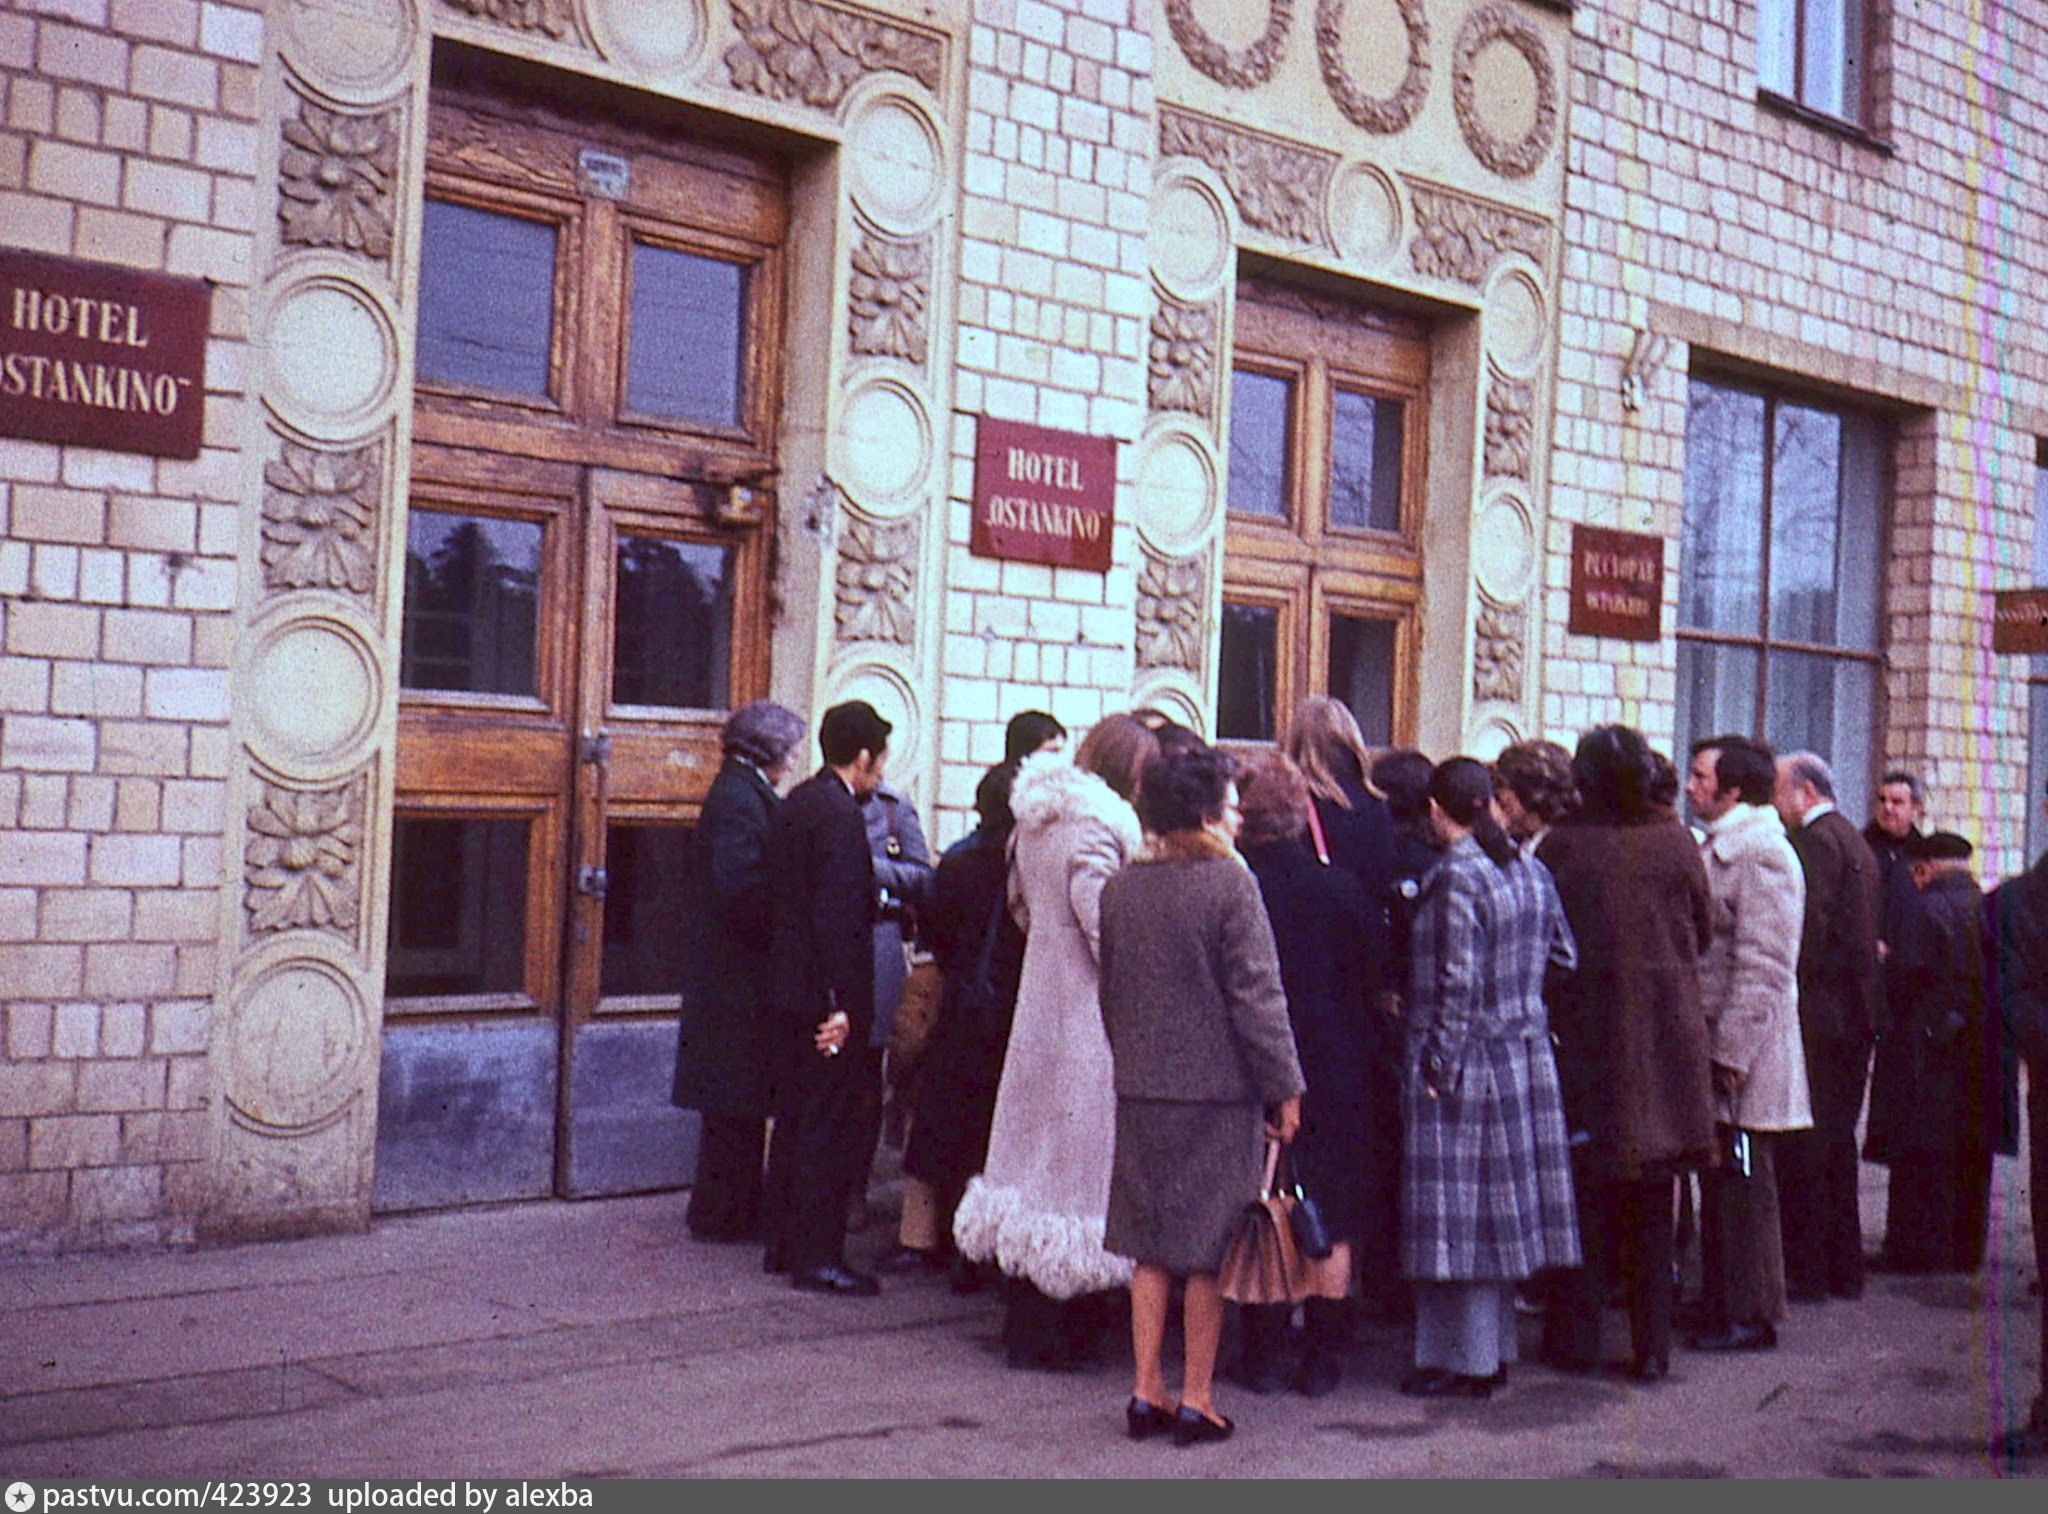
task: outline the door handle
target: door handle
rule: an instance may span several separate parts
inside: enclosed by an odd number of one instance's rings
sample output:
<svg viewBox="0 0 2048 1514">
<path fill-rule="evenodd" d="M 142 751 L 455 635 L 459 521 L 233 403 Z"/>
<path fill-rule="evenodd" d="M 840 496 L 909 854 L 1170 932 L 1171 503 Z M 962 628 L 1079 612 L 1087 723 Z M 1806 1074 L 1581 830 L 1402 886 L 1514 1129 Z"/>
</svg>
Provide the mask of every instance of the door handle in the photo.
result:
<svg viewBox="0 0 2048 1514">
<path fill-rule="evenodd" d="M 576 879 L 576 890 L 581 895 L 601 899 L 607 895 L 609 881 L 607 869 L 600 866 L 584 865 L 579 867 Z"/>
</svg>

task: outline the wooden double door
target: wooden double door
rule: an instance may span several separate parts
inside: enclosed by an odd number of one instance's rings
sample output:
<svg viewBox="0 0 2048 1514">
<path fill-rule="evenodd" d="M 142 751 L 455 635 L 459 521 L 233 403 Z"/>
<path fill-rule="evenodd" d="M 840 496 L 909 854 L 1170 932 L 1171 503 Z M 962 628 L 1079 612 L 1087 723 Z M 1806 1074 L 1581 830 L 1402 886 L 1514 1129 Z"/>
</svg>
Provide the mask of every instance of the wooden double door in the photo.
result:
<svg viewBox="0 0 2048 1514">
<path fill-rule="evenodd" d="M 693 821 L 719 763 L 718 731 L 730 709 L 765 692 L 785 181 L 779 163 L 711 141 L 585 84 L 527 88 L 452 62 L 442 69 L 433 100 L 422 242 L 376 1200 L 386 1210 L 541 1195 L 633 1191 L 689 1181 L 695 1124 L 667 1102 L 697 883 Z"/>
</svg>

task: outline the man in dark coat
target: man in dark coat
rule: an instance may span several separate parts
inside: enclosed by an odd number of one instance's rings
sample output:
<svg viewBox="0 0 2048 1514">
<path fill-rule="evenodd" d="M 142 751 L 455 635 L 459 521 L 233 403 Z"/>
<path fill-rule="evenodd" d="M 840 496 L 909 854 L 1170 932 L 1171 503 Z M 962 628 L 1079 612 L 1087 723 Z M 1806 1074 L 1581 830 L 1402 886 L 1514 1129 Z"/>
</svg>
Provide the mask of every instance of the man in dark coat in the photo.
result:
<svg viewBox="0 0 2048 1514">
<path fill-rule="evenodd" d="M 765 699 L 734 712 L 720 733 L 725 760 L 707 795 L 696 829 L 698 863 L 697 919 L 681 923 L 692 939 L 691 978 L 684 988 L 673 1102 L 702 1113 L 697 1172 L 686 1217 L 692 1237 L 707 1241 L 744 1241 L 758 1238 L 769 1091 L 768 1074 L 777 1043 L 761 1002 L 768 975 L 770 895 L 767 848 L 777 794 L 803 736 L 804 722 L 794 712 Z"/>
<path fill-rule="evenodd" d="M 1869 1075 L 1871 1050 L 1882 999 L 1877 939 L 1880 899 L 1877 861 L 1855 826 L 1835 808 L 1835 784 L 1828 763 L 1811 752 L 1793 752 L 1778 759 L 1775 800 L 1801 864 L 1806 886 L 1798 970 L 1799 1015 L 1814 1127 L 1779 1140 L 1780 1215 L 1788 1298 L 1807 1301 L 1860 1297 L 1865 1282 L 1858 1200 L 1859 1162 L 1856 1131 Z"/>
<path fill-rule="evenodd" d="M 2048 1275 L 2048 853 L 2030 871 L 2004 882 L 1991 897 L 1991 915 L 1995 925 L 1996 1003 L 2003 1030 L 2027 1065 L 2027 1120 L 2031 1217 L 2038 1274 Z M 2042 1304 L 2041 1386 L 2033 1404 L 2025 1439 L 2034 1447 L 2048 1451 L 2048 1302 Z"/>
<path fill-rule="evenodd" d="M 1913 881 L 1912 865 L 1924 835 L 1925 789 L 1920 777 L 1901 768 L 1886 772 L 1879 785 L 1871 819 L 1862 833 L 1878 863 L 1881 904 L 1878 929 L 1883 997 L 1876 1033 L 1881 1043 L 1893 1018 L 1908 1012 L 1907 964 L 1903 955 L 1895 955 L 1895 947 L 1913 941 L 1921 913 L 1921 896 Z"/>
<path fill-rule="evenodd" d="M 1962 836 L 1938 831 L 1922 840 L 1912 869 L 1924 904 L 1908 960 L 1906 1007 L 1893 1015 L 1879 1058 L 1870 1125 L 1870 1154 L 1891 1167 L 1886 1232 L 1881 1261 L 1886 1270 L 1909 1272 L 1973 1271 L 1981 1264 L 1988 1236 L 1990 1178 L 1999 1125 L 1998 1048 L 1989 1013 L 1983 896 L 1969 868 L 1972 845 Z"/>
<path fill-rule="evenodd" d="M 839 1296 L 871 1296 L 880 1290 L 874 1278 L 849 1270 L 843 1254 L 847 1206 L 858 1172 L 862 1112 L 880 1077 L 881 1051 L 869 1045 L 874 1013 L 873 945 L 876 887 L 861 802 L 881 783 L 890 725 L 865 701 L 849 701 L 827 710 L 818 727 L 825 767 L 791 791 L 776 814 L 767 855 L 772 894 L 770 941 L 770 1009 L 785 1040 L 778 1089 L 778 1126 L 769 1169 L 767 1263 L 771 1270 L 789 1270 L 795 1288 Z"/>
</svg>

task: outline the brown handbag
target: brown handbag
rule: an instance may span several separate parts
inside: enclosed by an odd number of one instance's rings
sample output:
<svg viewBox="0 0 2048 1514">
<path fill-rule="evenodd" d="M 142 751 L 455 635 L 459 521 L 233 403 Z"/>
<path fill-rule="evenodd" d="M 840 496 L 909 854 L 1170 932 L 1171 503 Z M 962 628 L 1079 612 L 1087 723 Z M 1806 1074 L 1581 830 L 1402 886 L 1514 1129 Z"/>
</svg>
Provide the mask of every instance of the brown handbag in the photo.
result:
<svg viewBox="0 0 2048 1514">
<path fill-rule="evenodd" d="M 1300 1302 L 1316 1293 L 1314 1269 L 1302 1256 L 1294 1236 L 1290 1213 L 1296 1201 L 1293 1195 L 1275 1190 L 1281 1144 L 1269 1139 L 1260 1196 L 1246 1205 L 1233 1222 L 1217 1278 L 1222 1298 L 1239 1304 L 1260 1305 Z"/>
</svg>

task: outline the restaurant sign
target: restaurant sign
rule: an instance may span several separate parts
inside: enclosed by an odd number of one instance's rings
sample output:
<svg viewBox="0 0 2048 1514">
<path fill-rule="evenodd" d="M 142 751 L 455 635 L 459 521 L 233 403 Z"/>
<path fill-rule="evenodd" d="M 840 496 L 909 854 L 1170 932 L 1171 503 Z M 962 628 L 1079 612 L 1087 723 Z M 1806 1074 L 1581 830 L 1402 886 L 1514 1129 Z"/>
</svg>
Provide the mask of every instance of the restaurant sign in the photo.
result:
<svg viewBox="0 0 2048 1514">
<path fill-rule="evenodd" d="M 1582 525 L 1573 526 L 1569 632 L 1628 640 L 1655 641 L 1660 640 L 1664 563 L 1664 540 L 1657 536 Z"/>
<path fill-rule="evenodd" d="M 970 550 L 974 555 L 1104 572 L 1111 564 L 1117 441 L 985 417 L 979 419 Z"/>
<path fill-rule="evenodd" d="M 1994 597 L 1993 651 L 1997 653 L 2028 654 L 2048 653 L 2048 587 L 2035 587 L 2025 589 L 1997 592 Z"/>
<path fill-rule="evenodd" d="M 0 435 L 189 459 L 199 455 L 203 431 L 205 360 L 212 287 L 201 280 L 0 249 Z"/>
</svg>

